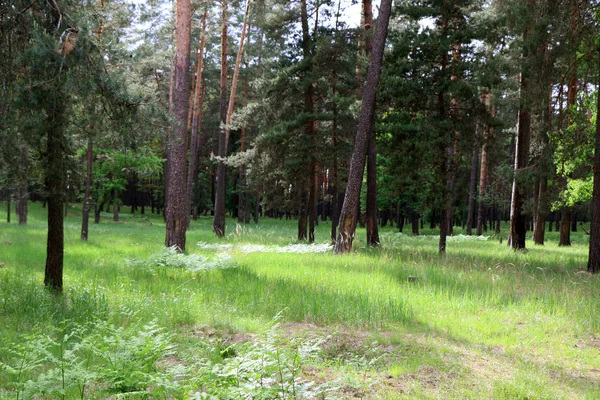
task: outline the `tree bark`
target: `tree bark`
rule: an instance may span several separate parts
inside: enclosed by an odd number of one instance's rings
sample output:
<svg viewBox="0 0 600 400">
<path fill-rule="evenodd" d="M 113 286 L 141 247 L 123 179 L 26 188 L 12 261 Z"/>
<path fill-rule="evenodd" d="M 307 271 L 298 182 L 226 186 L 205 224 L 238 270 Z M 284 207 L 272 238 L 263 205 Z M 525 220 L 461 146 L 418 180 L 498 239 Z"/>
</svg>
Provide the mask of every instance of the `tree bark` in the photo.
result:
<svg viewBox="0 0 600 400">
<path fill-rule="evenodd" d="M 6 207 L 7 215 L 7 223 L 11 223 L 11 197 L 12 195 L 10 189 L 8 189 L 7 200 L 7 209 Z"/>
<path fill-rule="evenodd" d="M 19 225 L 26 225 L 28 218 L 28 203 L 29 199 L 28 186 L 28 167 L 27 169 L 28 161 L 28 150 L 26 146 L 22 148 L 21 158 L 22 168 L 24 168 L 23 174 L 18 191 L 18 209 Z"/>
<path fill-rule="evenodd" d="M 376 146 L 375 133 L 372 128 L 369 140 L 369 148 L 367 156 L 367 187 L 366 210 L 366 222 L 367 246 L 380 247 L 380 240 L 378 230 L 377 187 L 376 155 L 377 157 Z"/>
<path fill-rule="evenodd" d="M 479 181 L 479 191 L 478 195 L 479 199 L 478 207 L 477 228 L 477 236 L 481 236 L 483 234 L 483 230 L 485 223 L 485 204 L 484 199 L 486 190 L 487 172 L 488 167 L 487 160 L 487 142 L 489 138 L 489 128 L 486 124 L 484 128 L 483 142 L 481 146 L 481 159 Z M 485 96 L 481 95 L 485 98 L 486 109 L 488 109 L 491 102 L 491 93 L 488 92 Z"/>
<path fill-rule="evenodd" d="M 377 157 L 377 152 L 375 132 L 372 126 L 370 131 L 367 155 L 367 183 L 366 206 L 366 233 L 368 246 L 379 247 L 380 241 L 378 231 L 377 186 L 377 167 L 376 163 Z M 371 36 L 373 23 L 372 0 L 362 0 L 362 14 L 363 24 L 362 28 L 364 36 L 364 53 L 367 58 L 371 55 L 373 42 Z M 359 73 L 359 88 L 362 86 L 361 77 Z M 356 72 L 360 72 L 359 67 Z"/>
<path fill-rule="evenodd" d="M 187 126 L 189 107 L 190 67 L 191 27 L 191 5 L 190 0 L 176 0 L 176 44 L 175 67 L 175 84 L 173 92 L 173 103 L 176 127 L 168 141 L 168 161 L 169 169 L 166 232 L 165 246 L 174 247 L 179 251 L 185 251 L 187 220 L 187 181 L 186 177 L 187 169 Z"/>
<path fill-rule="evenodd" d="M 560 229 L 560 233 L 559 246 L 571 246 L 570 236 L 571 224 L 571 219 L 572 207 L 564 207 L 561 212 Z"/>
<path fill-rule="evenodd" d="M 201 41 L 198 52 L 195 84 L 193 102 L 193 110 L 192 115 L 190 149 L 187 179 L 187 194 L 186 198 L 187 202 L 187 226 L 189 227 L 192 203 L 192 199 L 197 200 L 197 187 L 193 190 L 193 183 L 196 181 L 195 176 L 198 172 L 197 166 L 199 155 L 199 138 L 198 131 L 201 126 L 202 120 L 202 110 L 203 102 L 202 78 L 204 50 L 206 39 L 206 27 L 208 12 L 208 8 L 206 6 L 202 19 Z M 197 210 L 195 213 L 195 219 L 197 219 Z"/>
<path fill-rule="evenodd" d="M 82 217 L 81 240 L 88 240 L 89 221 L 90 201 L 90 196 L 92 181 L 93 150 L 93 143 L 91 135 L 88 138 L 86 157 L 86 175 L 84 196 L 83 203 Z"/>
<path fill-rule="evenodd" d="M 477 137 L 474 142 L 472 157 L 469 189 L 468 210 L 468 214 L 466 224 L 466 235 L 472 235 L 472 230 L 474 223 L 476 200 L 477 169 L 478 165 L 479 157 L 479 145 Z"/>
<path fill-rule="evenodd" d="M 527 167 L 529 163 L 530 136 L 531 130 L 530 95 L 528 92 L 530 87 L 530 78 L 527 70 L 521 72 L 521 76 L 519 100 L 519 110 L 517 134 L 515 145 L 514 174 L 511 198 L 510 227 L 509 245 L 515 250 L 524 250 L 526 246 L 526 229 L 527 219 L 523 212 L 523 207 L 526 197 L 526 188 L 525 182 L 522 182 L 522 173 Z M 527 25 L 524 30 L 523 36 L 523 40 L 526 41 L 531 25 Z M 528 59 L 529 53 L 525 48 L 523 51 L 523 59 Z M 533 8 L 533 0 L 530 0 L 530 4 L 529 9 Z"/>
<path fill-rule="evenodd" d="M 228 41 L 228 4 L 227 0 L 222 0 L 222 12 L 221 53 L 220 95 L 220 121 L 221 125 L 219 133 L 218 148 L 218 153 L 219 157 L 224 158 L 227 154 L 226 131 L 225 127 L 227 123 L 227 63 Z M 218 237 L 223 237 L 225 234 L 225 180 L 226 171 L 224 162 L 220 159 L 217 164 L 217 189 L 215 193 L 214 210 L 213 230 Z"/>
<path fill-rule="evenodd" d="M 118 191 L 113 189 L 112 193 L 113 197 L 112 201 L 113 211 L 113 221 L 118 223 L 119 219 L 119 200 Z"/>
<path fill-rule="evenodd" d="M 589 252 L 587 268 L 588 272 L 596 274 L 600 271 L 600 118 L 596 118 L 595 145 L 593 172 L 593 191 L 591 208 L 592 210 L 592 217 L 590 229 L 590 233 Z M 600 91 L 598 91 L 597 97 L 597 116 L 600 116 Z M 600 62 L 598 65 L 598 82 L 600 85 Z M 598 53 L 600 56 L 600 48 L 597 48 Z"/>
<path fill-rule="evenodd" d="M 380 77 L 384 50 L 391 10 L 392 0 L 382 0 L 374 40 L 363 98 L 353 153 L 351 160 L 347 188 L 339 220 L 338 236 L 335 247 L 335 253 L 346 253 L 351 251 L 357 220 L 357 209 L 360 197 L 360 190 L 364 171 L 366 154 L 374 116 L 376 92 Z"/>
<path fill-rule="evenodd" d="M 66 173 L 64 162 L 64 132 L 66 108 L 64 96 L 58 94 L 53 108 L 46 109 L 48 116 L 47 125 L 47 155 L 45 177 L 48 196 L 48 228 L 44 285 L 57 292 L 62 292 L 63 284 L 64 240 L 64 228 L 63 224 L 64 214 L 64 204 Z"/>
<path fill-rule="evenodd" d="M 412 210 L 411 209 L 410 217 L 411 221 L 412 235 L 415 236 L 419 236 L 419 215 L 416 211 Z"/>
</svg>

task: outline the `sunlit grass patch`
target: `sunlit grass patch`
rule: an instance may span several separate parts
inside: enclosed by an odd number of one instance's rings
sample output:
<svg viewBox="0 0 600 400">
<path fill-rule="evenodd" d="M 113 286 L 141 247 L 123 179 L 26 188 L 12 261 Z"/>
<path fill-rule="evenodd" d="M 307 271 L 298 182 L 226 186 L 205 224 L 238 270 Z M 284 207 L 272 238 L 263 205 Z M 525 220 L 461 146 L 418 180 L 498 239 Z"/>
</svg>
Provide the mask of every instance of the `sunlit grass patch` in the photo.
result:
<svg viewBox="0 0 600 400">
<path fill-rule="evenodd" d="M 304 358 L 295 377 L 315 388 L 329 381 L 335 384 L 321 388 L 328 397 L 401 398 L 597 398 L 600 378 L 600 278 L 586 273 L 587 237 L 582 233 L 573 233 L 574 245 L 569 248 L 557 247 L 557 233 L 548 234 L 546 246 L 528 245 L 528 252 L 515 253 L 490 233 L 486 240 L 464 236 L 458 227 L 445 255 L 437 254 L 437 232 L 424 229 L 424 236 L 398 235 L 395 228 L 381 228 L 381 248 L 366 248 L 363 230 L 358 229 L 353 254 L 334 256 L 329 239 L 331 223 L 319 221 L 314 245 L 297 242 L 295 221 L 261 219 L 258 225 L 240 225 L 229 218 L 226 238 L 215 239 L 208 216 L 192 222 L 184 255 L 164 248 L 164 224 L 161 215 L 129 216 L 116 224 L 104 218 L 100 225 L 91 224 L 88 243 L 79 240 L 80 218 L 77 208 L 71 208 L 66 220 L 65 293 L 61 298 L 51 295 L 42 285 L 45 256 L 45 211 L 33 203 L 28 226 L 0 222 L 0 319 L 0 344 L 6 345 L 35 332 L 75 329 L 103 319 L 115 330 L 154 324 L 168 335 L 175 352 L 155 365 L 166 378 L 175 366 L 197 386 L 185 389 L 192 395 L 220 380 L 214 373 L 230 373 L 243 380 L 246 390 L 262 390 L 260 386 L 248 386 L 248 375 L 233 373 L 235 365 L 244 365 L 244 354 L 255 361 L 264 352 L 280 353 L 291 364 L 298 351 L 293 346 L 308 336 L 288 326 L 306 327 L 320 345 L 315 357 Z M 284 327 L 277 340 L 266 342 L 258 340 L 276 316 Z M 109 397 L 110 381 L 95 385 L 96 398 Z M 0 370 L 0 398 L 7 392 L 10 379 Z M 0 362 L 7 362 L 7 349 L 0 351 Z M 252 373 L 274 373 L 268 366 Z M 207 372 L 203 382 L 193 370 Z M 194 364 L 202 360 L 209 370 Z"/>
</svg>

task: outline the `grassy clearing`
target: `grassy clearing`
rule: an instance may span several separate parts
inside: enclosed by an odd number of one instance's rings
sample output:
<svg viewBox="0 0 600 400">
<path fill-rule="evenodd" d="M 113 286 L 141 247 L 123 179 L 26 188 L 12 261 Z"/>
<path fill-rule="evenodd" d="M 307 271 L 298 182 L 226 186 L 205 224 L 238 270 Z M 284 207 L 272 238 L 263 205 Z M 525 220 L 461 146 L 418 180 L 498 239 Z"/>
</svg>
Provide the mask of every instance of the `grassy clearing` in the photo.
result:
<svg viewBox="0 0 600 400">
<path fill-rule="evenodd" d="M 549 398 L 600 398 L 600 278 L 584 272 L 587 256 L 587 239 L 583 233 L 573 234 L 573 247 L 558 248 L 556 235 L 549 232 L 546 247 L 532 247 L 524 254 L 516 254 L 493 238 L 483 241 L 456 236 L 449 244 L 447 256 L 437 255 L 437 239 L 427 230 L 418 238 L 399 234 L 389 227 L 382 230 L 382 250 L 364 249 L 364 231 L 358 231 L 358 250 L 350 256 L 334 256 L 329 252 L 308 253 L 306 248 L 295 246 L 295 222 L 263 219 L 259 225 L 238 226 L 230 220 L 225 240 L 217 240 L 211 232 L 209 217 L 193 222 L 188 237 L 188 257 L 170 255 L 164 252 L 164 225 L 160 217 L 121 215 L 121 224 L 104 219 L 100 225 L 91 225 L 89 242 L 79 242 L 79 210 L 72 208 L 66 221 L 65 296 L 57 299 L 42 288 L 46 228 L 44 210 L 34 203 L 27 227 L 4 223 L 6 215 L 0 212 L 0 328 L 0 398 L 73 398 L 111 398 L 128 391 L 130 398 L 187 398 L 207 392 L 218 398 L 252 397 L 257 398 Z M 316 235 L 325 247 L 331 224 L 320 222 Z"/>
</svg>

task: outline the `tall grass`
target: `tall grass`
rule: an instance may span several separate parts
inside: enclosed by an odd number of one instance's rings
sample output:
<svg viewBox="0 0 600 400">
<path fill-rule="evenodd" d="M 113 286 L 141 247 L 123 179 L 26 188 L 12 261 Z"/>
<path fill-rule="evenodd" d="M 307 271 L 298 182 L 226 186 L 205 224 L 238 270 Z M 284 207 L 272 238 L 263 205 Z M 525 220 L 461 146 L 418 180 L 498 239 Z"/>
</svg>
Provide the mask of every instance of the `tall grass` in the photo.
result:
<svg viewBox="0 0 600 400">
<path fill-rule="evenodd" d="M 164 253 L 164 224 L 160 216 L 122 215 L 122 223 L 114 223 L 106 219 L 90 228 L 88 243 L 79 241 L 80 210 L 72 208 L 65 222 L 65 294 L 59 298 L 45 291 L 42 284 L 45 253 L 45 210 L 33 203 L 28 226 L 6 224 L 4 210 L 0 211 L 0 318 L 0 337 L 5 344 L 24 335 L 60 327 L 76 327 L 107 319 L 116 329 L 134 324 L 155 324 L 172 333 L 172 340 L 181 346 L 177 358 L 186 359 L 198 345 L 191 333 L 208 326 L 223 332 L 260 333 L 276 315 L 285 324 L 315 326 L 325 332 L 362 332 L 392 346 L 393 359 L 386 366 L 389 375 L 415 382 L 401 390 L 408 397 L 443 397 L 443 393 L 468 397 L 482 397 L 480 390 L 471 390 L 469 376 L 476 372 L 476 365 L 492 372 L 502 368 L 464 360 L 475 356 L 490 357 L 509 371 L 506 377 L 488 375 L 474 386 L 487 389 L 493 398 L 600 396 L 597 381 L 582 379 L 565 381 L 566 376 L 580 369 L 589 378 L 600 368 L 598 337 L 600 333 L 600 278 L 584 272 L 587 254 L 587 237 L 582 233 L 573 233 L 573 247 L 557 247 L 557 233 L 548 233 L 546 246 L 534 246 L 529 240 L 526 253 L 515 253 L 492 237 L 481 241 L 459 236 L 448 244 L 448 254 L 438 255 L 436 233 L 425 230 L 422 238 L 398 234 L 393 228 L 382 228 L 382 249 L 365 248 L 364 231 L 357 232 L 355 253 L 336 257 L 330 252 L 278 251 L 296 243 L 294 221 L 262 219 L 258 225 L 240 226 L 229 220 L 226 237 L 218 241 L 210 231 L 212 221 L 207 217 L 192 222 L 188 237 L 188 257 L 172 258 Z M 425 384 L 427 372 L 426 365 L 453 384 L 448 387 Z M 316 240 L 324 247 L 329 241 L 330 223 L 319 223 Z M 379 388 L 372 395 L 399 397 Z M 0 388 L 8 379 L 0 377 Z M 375 368 L 364 364 L 363 371 Z M 0 350 L 0 360 L 8 355 Z M 225 265 L 218 262 L 226 255 Z M 462 379 L 452 379 L 452 372 Z"/>
</svg>

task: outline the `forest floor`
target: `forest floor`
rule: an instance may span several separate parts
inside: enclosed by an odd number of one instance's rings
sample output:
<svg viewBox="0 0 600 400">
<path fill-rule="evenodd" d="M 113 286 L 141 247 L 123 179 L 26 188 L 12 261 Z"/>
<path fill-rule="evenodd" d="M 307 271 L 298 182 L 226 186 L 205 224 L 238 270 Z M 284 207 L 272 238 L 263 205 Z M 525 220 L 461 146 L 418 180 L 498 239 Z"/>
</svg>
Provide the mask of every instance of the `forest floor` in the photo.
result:
<svg viewBox="0 0 600 400">
<path fill-rule="evenodd" d="M 258 225 L 238 225 L 229 217 L 226 238 L 217 240 L 211 232 L 212 219 L 205 217 L 193 222 L 187 236 L 187 256 L 164 250 L 165 228 L 161 216 L 121 214 L 117 224 L 105 213 L 100 224 L 91 224 L 88 243 L 80 241 L 80 208 L 70 208 L 65 224 L 65 293 L 58 297 L 43 289 L 46 235 L 45 209 L 32 203 L 28 226 L 6 223 L 5 208 L 0 215 L 0 399 L 109 398 L 297 398 L 600 399 L 600 277 L 585 273 L 589 238 L 582 232 L 572 233 L 572 247 L 557 247 L 557 233 L 547 233 L 546 246 L 535 246 L 528 240 L 529 251 L 516 254 L 494 237 L 469 239 L 456 229 L 445 255 L 437 255 L 437 236 L 427 229 L 418 237 L 397 233 L 397 228 L 381 227 L 381 249 L 365 249 L 364 230 L 358 230 L 354 254 L 334 256 L 329 247 L 330 222 L 318 223 L 315 246 L 296 243 L 296 221 L 261 219 Z"/>
</svg>

